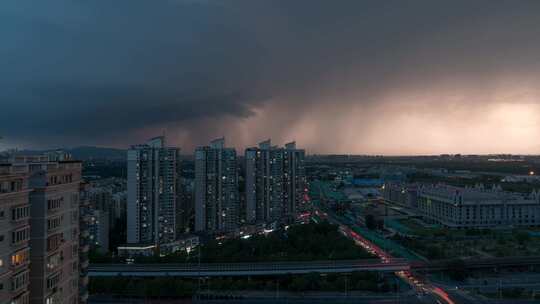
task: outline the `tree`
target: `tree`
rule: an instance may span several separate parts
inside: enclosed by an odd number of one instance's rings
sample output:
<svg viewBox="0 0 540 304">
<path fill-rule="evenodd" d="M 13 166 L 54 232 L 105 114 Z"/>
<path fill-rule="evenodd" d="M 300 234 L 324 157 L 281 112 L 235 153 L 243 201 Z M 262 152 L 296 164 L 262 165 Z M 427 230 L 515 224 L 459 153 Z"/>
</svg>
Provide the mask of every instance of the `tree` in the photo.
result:
<svg viewBox="0 0 540 304">
<path fill-rule="evenodd" d="M 435 245 L 428 245 L 426 249 L 426 254 L 429 259 L 439 259 L 444 257 L 444 253 L 442 249 Z"/>
<path fill-rule="evenodd" d="M 303 291 L 307 290 L 308 286 L 308 282 L 304 276 L 293 277 L 291 284 L 290 283 L 289 288 L 293 291 Z"/>
<path fill-rule="evenodd" d="M 451 279 L 458 281 L 464 281 L 467 277 L 467 271 L 465 262 L 461 259 L 453 259 L 447 263 L 446 267 L 448 270 L 448 274 Z"/>
<path fill-rule="evenodd" d="M 515 233 L 514 237 L 518 242 L 520 246 L 524 246 L 526 242 L 530 240 L 530 236 L 527 232 L 523 231 L 518 231 L 520 232 Z"/>
<path fill-rule="evenodd" d="M 365 223 L 367 228 L 371 230 L 375 230 L 377 226 L 377 224 L 374 215 L 370 214 L 367 214 L 365 217 Z"/>
</svg>

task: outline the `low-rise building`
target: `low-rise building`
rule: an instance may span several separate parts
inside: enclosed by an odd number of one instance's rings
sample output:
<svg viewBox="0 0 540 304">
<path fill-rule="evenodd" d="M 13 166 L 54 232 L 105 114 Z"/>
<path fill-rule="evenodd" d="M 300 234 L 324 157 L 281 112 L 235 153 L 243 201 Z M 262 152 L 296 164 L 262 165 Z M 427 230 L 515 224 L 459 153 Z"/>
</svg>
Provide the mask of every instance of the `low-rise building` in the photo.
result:
<svg viewBox="0 0 540 304">
<path fill-rule="evenodd" d="M 149 257 L 155 255 L 157 251 L 157 245 L 151 243 L 147 244 L 143 244 L 137 243 L 139 244 L 128 244 L 117 247 L 118 256 L 128 258 L 140 256 Z"/>
<path fill-rule="evenodd" d="M 491 228 L 501 226 L 540 226 L 540 193 L 535 191 L 528 195 L 506 192 L 497 187 L 486 189 L 480 185 L 473 188 L 463 188 L 444 185 L 425 185 L 418 188 L 418 210 L 424 218 L 451 228 Z"/>
<path fill-rule="evenodd" d="M 164 244 L 160 246 L 160 254 L 167 254 L 176 252 L 183 251 L 189 252 L 199 245 L 199 236 L 190 234 L 184 234 L 186 235 L 181 235 L 177 241 L 168 244 Z"/>
<path fill-rule="evenodd" d="M 413 184 L 395 183 L 385 183 L 381 188 L 382 195 L 385 200 L 389 202 L 394 203 L 412 208 L 418 208 L 418 189 L 417 185 Z"/>
<path fill-rule="evenodd" d="M 144 257 L 148 257 L 156 255 L 158 252 L 161 256 L 181 251 L 185 251 L 189 252 L 199 245 L 200 241 L 199 236 L 191 234 L 184 234 L 186 235 L 179 236 L 178 240 L 173 242 L 160 244 L 159 247 L 154 244 L 128 244 L 117 247 L 118 256 L 123 257 L 130 258 L 143 256 Z"/>
</svg>

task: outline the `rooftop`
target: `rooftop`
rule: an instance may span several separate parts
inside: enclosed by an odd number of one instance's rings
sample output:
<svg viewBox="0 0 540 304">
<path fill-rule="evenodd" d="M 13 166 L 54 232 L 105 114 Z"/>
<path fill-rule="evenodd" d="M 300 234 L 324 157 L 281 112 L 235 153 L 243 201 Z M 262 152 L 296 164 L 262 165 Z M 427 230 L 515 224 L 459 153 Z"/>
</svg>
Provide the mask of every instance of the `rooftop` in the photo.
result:
<svg viewBox="0 0 540 304">
<path fill-rule="evenodd" d="M 486 189 L 480 186 L 465 188 L 441 184 L 425 186 L 420 187 L 420 193 L 452 200 L 457 197 L 461 197 L 463 201 L 482 201 L 505 200 L 515 200 L 526 199 L 526 196 L 516 193 L 506 192 L 501 190 L 500 187 L 495 187 L 490 189 Z"/>
</svg>

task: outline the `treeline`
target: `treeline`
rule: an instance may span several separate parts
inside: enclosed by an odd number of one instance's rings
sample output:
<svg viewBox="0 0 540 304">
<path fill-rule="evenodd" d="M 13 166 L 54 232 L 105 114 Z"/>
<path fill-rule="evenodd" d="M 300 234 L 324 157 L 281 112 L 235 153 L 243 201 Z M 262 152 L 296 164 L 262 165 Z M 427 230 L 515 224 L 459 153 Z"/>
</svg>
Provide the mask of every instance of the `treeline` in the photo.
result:
<svg viewBox="0 0 540 304">
<path fill-rule="evenodd" d="M 370 258 L 370 254 L 354 244 L 355 243 L 338 232 L 338 227 L 327 222 L 317 224 L 315 223 L 293 226 L 286 230 L 277 231 L 266 236 L 258 235 L 246 240 L 241 239 L 231 240 L 221 243 L 214 241 L 202 246 L 201 257 L 204 262 L 251 262 L 274 261 L 299 261 L 322 260 L 336 260 Z"/>
<path fill-rule="evenodd" d="M 273 292 L 277 290 L 295 292 L 321 291 L 336 292 L 356 291 L 379 292 L 386 292 L 395 291 L 397 287 L 395 278 L 369 272 L 354 272 L 348 275 L 338 274 L 322 275 L 318 273 L 312 273 L 304 275 L 291 275 L 279 277 L 224 278 L 196 279 L 167 277 L 161 278 L 139 278 L 117 277 L 112 278 L 100 277 L 91 278 L 89 288 L 90 294 L 101 294 L 136 297 L 191 297 L 199 291 L 220 291 L 231 292 L 252 290 Z"/>
<path fill-rule="evenodd" d="M 252 262 L 281 261 L 339 260 L 373 258 L 373 256 L 354 244 L 354 242 L 341 234 L 336 225 L 332 225 L 326 222 L 292 226 L 287 230 L 278 230 L 266 235 L 255 235 L 248 239 L 235 239 L 219 241 L 212 241 L 189 253 L 181 252 L 162 257 L 142 257 L 136 258 L 136 263 L 197 263 L 199 259 L 199 249 L 201 263 Z M 96 263 L 118 262 L 121 260 L 91 252 L 90 261 Z"/>
</svg>

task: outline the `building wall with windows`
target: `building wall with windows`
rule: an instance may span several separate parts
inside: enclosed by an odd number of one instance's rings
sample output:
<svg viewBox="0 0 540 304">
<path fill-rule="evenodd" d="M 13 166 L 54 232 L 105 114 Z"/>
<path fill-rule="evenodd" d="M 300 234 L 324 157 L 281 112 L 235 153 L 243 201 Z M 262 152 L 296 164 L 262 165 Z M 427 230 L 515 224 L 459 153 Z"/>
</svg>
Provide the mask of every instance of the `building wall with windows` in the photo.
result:
<svg viewBox="0 0 540 304">
<path fill-rule="evenodd" d="M 284 211 L 284 197 L 285 193 L 284 176 L 284 156 L 283 149 L 275 147 L 271 147 L 269 141 L 259 144 L 259 148 L 248 148 L 245 153 L 246 169 L 246 216 L 248 223 L 263 222 L 273 223 L 281 221 Z"/>
<path fill-rule="evenodd" d="M 92 187 L 88 184 L 84 182 L 81 184 L 80 195 L 79 218 L 79 228 L 80 232 L 79 241 L 79 304 L 85 304 L 88 300 L 88 286 L 89 280 L 88 276 L 89 258 L 89 253 L 90 239 L 89 226 L 93 209 L 88 194 L 88 190 Z"/>
<path fill-rule="evenodd" d="M 26 304 L 29 300 L 28 283 L 29 285 L 29 244 L 30 232 L 29 221 L 30 211 L 29 198 L 28 177 L 26 173 L 15 173 L 16 170 L 10 165 L 0 165 L 0 303 Z"/>
<path fill-rule="evenodd" d="M 79 199 L 79 195 L 81 179 L 81 163 L 76 161 L 60 161 L 56 162 L 28 163 L 30 176 L 28 185 L 33 189 L 30 195 L 30 259 L 31 263 L 30 272 L 30 303 L 40 304 L 57 303 L 78 303 L 79 297 Z"/>
<path fill-rule="evenodd" d="M 234 148 L 226 148 L 224 139 L 223 138 L 212 141 L 210 146 L 200 147 L 196 149 L 195 154 L 195 231 L 200 232 L 204 231 L 211 233 L 232 231 L 238 228 L 239 224 L 239 217 L 240 203 L 238 185 L 237 158 L 236 152 Z"/>
<path fill-rule="evenodd" d="M 286 223 L 291 222 L 297 217 L 297 208 L 304 200 L 306 181 L 304 162 L 305 150 L 296 149 L 295 143 L 289 143 L 283 148 L 272 146 L 270 140 L 258 144 L 259 148 L 248 148 L 245 153 L 246 167 L 246 218 L 249 223 L 263 222 L 268 223 Z"/>
<path fill-rule="evenodd" d="M 143 145 L 133 146 L 128 152 L 127 212 L 127 243 L 132 244 L 161 244 L 175 242 L 177 233 L 177 220 L 178 208 L 182 208 L 180 189 L 180 149 L 165 146 L 165 138 L 157 137 Z"/>
<path fill-rule="evenodd" d="M 417 185 L 413 184 L 397 183 L 385 183 L 382 187 L 381 193 L 384 199 L 390 202 L 413 208 L 418 208 L 418 192 Z"/>
<path fill-rule="evenodd" d="M 105 211 L 99 210 L 92 210 L 89 215 L 90 218 L 88 224 L 88 228 L 90 244 L 91 249 L 95 250 L 99 252 L 104 253 L 108 252 L 109 244 L 109 213 Z"/>
<path fill-rule="evenodd" d="M 425 218 L 451 228 L 489 228 L 501 226 L 540 226 L 540 195 L 535 191 L 529 195 L 505 192 L 499 188 L 485 189 L 483 187 L 461 188 L 444 185 L 421 186 L 418 190 L 418 209 Z"/>
<path fill-rule="evenodd" d="M 284 214 L 288 222 L 295 221 L 299 211 L 304 211 L 305 196 L 307 192 L 307 181 L 304 162 L 305 160 L 305 150 L 296 148 L 296 143 L 294 142 L 285 144 L 284 155 L 284 179 L 285 191 L 284 198 L 285 202 L 284 207 Z"/>
</svg>

